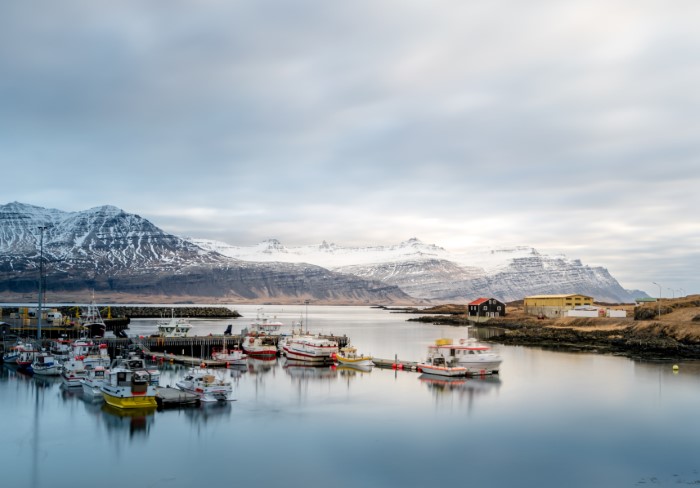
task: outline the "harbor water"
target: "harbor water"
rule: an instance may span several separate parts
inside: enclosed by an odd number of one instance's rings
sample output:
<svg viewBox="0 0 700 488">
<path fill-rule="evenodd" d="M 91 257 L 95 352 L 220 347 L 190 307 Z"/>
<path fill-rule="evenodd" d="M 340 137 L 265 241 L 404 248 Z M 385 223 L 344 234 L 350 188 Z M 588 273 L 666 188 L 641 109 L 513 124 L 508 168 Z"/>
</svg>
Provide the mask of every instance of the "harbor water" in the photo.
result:
<svg viewBox="0 0 700 488">
<path fill-rule="evenodd" d="M 504 359 L 499 375 L 448 381 L 414 372 L 374 369 L 368 372 L 342 367 L 310 367 L 278 361 L 249 360 L 248 365 L 223 371 L 233 379 L 235 402 L 160 411 L 117 411 L 62 387 L 59 379 L 31 377 L 5 364 L 0 371 L 0 413 L 2 428 L 0 483 L 4 486 L 39 488 L 245 486 L 324 487 L 412 487 L 449 486 L 512 487 L 619 487 L 700 485 L 700 362 L 639 362 L 620 357 L 555 352 L 531 348 L 494 346 Z M 308 330 L 349 336 L 359 352 L 389 359 L 424 360 L 427 346 L 439 337 L 463 338 L 465 329 L 406 321 L 410 316 L 367 307 L 308 307 Z M 235 334 L 255 320 L 258 306 L 237 307 L 244 317 L 234 320 L 192 320 L 192 335 L 221 334 L 230 322 Z M 264 312 L 291 327 L 292 322 L 306 317 L 307 309 L 303 306 L 264 306 Z M 174 385 L 186 368 L 161 362 L 161 386 Z M 155 320 L 132 320 L 129 335 L 148 335 L 155 332 Z"/>
</svg>

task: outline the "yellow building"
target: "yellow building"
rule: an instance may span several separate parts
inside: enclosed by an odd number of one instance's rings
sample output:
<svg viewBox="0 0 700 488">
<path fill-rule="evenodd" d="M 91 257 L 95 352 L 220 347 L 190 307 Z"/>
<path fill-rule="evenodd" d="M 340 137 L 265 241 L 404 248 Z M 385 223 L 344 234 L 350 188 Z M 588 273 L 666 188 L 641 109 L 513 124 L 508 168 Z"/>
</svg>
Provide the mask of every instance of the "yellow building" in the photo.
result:
<svg viewBox="0 0 700 488">
<path fill-rule="evenodd" d="M 565 316 L 565 312 L 579 306 L 589 306 L 593 304 L 593 297 L 579 294 L 561 294 L 559 295 L 535 295 L 524 298 L 524 310 L 526 314 L 552 318 Z"/>
</svg>

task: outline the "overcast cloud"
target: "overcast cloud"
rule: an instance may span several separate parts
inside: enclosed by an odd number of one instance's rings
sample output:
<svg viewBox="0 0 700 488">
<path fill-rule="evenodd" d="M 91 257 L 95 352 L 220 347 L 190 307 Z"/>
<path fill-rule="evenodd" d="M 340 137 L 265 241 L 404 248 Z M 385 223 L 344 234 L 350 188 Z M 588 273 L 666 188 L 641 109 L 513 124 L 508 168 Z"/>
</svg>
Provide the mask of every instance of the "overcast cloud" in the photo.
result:
<svg viewBox="0 0 700 488">
<path fill-rule="evenodd" d="M 625 287 L 644 289 L 656 297 L 661 282 L 663 296 L 700 292 L 700 161 L 700 68 L 700 4 L 696 1 L 517 1 L 363 0 L 348 2 L 267 0 L 243 1 L 21 1 L 0 3 L 0 158 L 5 182 L 2 203 L 15 201 L 71 211 L 110 204 L 144 216 L 168 232 L 247 245 L 273 236 L 292 246 L 329 240 L 346 246 L 394 243 L 413 237 L 451 249 L 516 244 L 563 252 L 588 264 L 606 266 Z"/>
</svg>

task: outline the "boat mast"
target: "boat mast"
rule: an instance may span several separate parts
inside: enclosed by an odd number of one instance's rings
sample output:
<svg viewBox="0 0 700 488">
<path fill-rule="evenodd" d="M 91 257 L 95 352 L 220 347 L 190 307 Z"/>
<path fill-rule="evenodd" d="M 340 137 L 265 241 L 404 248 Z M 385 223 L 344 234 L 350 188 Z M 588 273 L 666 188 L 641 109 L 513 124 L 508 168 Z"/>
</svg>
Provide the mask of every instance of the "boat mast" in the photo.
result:
<svg viewBox="0 0 700 488">
<path fill-rule="evenodd" d="M 47 228 L 47 226 L 39 226 L 38 228 L 40 232 L 40 249 L 39 272 L 39 287 L 38 300 L 37 313 L 38 317 L 37 328 L 37 339 L 41 340 L 42 312 L 42 308 L 43 276 L 43 236 L 44 232 Z"/>
</svg>

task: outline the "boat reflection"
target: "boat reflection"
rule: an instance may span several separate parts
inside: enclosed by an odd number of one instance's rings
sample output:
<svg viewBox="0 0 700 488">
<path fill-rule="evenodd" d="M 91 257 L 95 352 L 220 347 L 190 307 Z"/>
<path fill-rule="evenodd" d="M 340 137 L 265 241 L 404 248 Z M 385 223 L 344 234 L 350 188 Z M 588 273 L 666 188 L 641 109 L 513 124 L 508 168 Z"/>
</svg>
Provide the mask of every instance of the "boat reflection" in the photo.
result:
<svg viewBox="0 0 700 488">
<path fill-rule="evenodd" d="M 501 385 L 501 381 L 499 377 L 491 375 L 480 377 L 451 377 L 422 373 L 419 377 L 419 381 L 426 386 L 433 394 L 438 405 L 453 407 L 455 399 L 460 404 L 466 401 L 468 410 L 472 409 L 475 398 L 481 396 L 497 392 Z"/>
<path fill-rule="evenodd" d="M 106 403 L 101 406 L 102 418 L 108 431 L 117 434 L 121 432 L 128 432 L 130 439 L 138 436 L 147 437 L 154 420 L 156 408 L 129 408 L 125 409 L 114 407 Z"/>
<path fill-rule="evenodd" d="M 235 402 L 221 402 L 209 403 L 203 402 L 199 407 L 183 409 L 182 412 L 192 425 L 197 427 L 201 427 L 219 422 L 227 421 L 233 408 L 231 404 Z"/>
<path fill-rule="evenodd" d="M 247 370 L 251 375 L 258 374 L 263 374 L 268 373 L 273 370 L 277 363 L 277 358 L 268 359 L 252 358 L 248 358 L 247 363 Z M 235 371 L 235 369 L 231 371 Z"/>
<path fill-rule="evenodd" d="M 337 378 L 338 374 L 334 365 L 317 365 L 304 361 L 292 360 L 284 358 L 281 362 L 283 368 L 289 376 L 295 379 L 328 379 Z"/>
<path fill-rule="evenodd" d="M 366 365 L 344 364 L 337 364 L 334 368 L 342 374 L 344 373 L 349 374 L 355 374 L 359 373 L 361 375 L 368 373 L 372 373 L 373 365 Z"/>
</svg>

